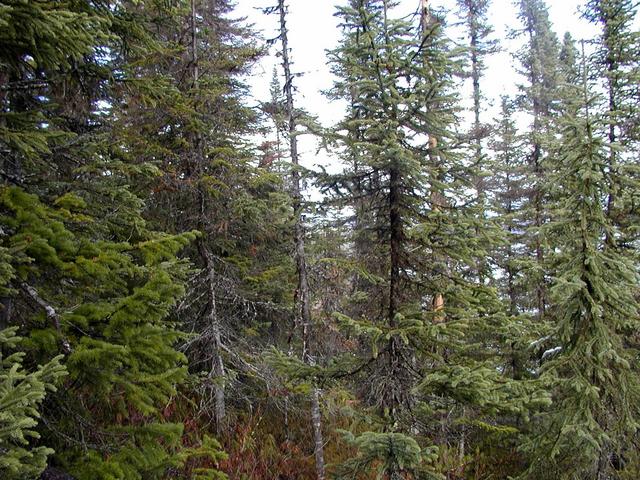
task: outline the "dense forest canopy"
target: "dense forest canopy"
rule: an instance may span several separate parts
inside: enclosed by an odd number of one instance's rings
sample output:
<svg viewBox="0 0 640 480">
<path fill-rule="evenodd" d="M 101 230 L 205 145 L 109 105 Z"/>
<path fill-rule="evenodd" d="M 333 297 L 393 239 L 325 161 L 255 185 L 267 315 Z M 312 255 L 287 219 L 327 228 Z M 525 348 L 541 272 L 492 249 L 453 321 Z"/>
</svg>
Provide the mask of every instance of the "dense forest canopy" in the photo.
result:
<svg viewBox="0 0 640 480">
<path fill-rule="evenodd" d="M 598 33 L 588 40 L 556 35 L 545 0 L 513 0 L 518 16 L 508 39 L 497 36 L 489 14 L 492 0 L 456 0 L 453 11 L 438 10 L 429 0 L 416 0 L 415 14 L 404 15 L 395 0 L 336 0 L 339 42 L 322 59 L 334 76 L 325 101 L 340 103 L 342 112 L 327 126 L 308 112 L 294 60 L 306 54 L 290 35 L 289 0 L 275 0 L 259 13 L 279 27 L 276 37 L 263 39 L 229 0 L 0 0 L 0 478 L 9 480 L 314 479 L 568 479 L 640 479 L 640 41 L 635 0 L 584 0 L 579 14 Z M 494 57 L 507 50 L 521 79 L 516 95 L 504 95 L 488 116 L 487 71 Z M 253 101 L 248 86 L 256 64 L 270 52 L 278 57 L 266 97 Z M 313 138 L 333 168 L 310 171 L 301 157 L 300 136 Z"/>
</svg>

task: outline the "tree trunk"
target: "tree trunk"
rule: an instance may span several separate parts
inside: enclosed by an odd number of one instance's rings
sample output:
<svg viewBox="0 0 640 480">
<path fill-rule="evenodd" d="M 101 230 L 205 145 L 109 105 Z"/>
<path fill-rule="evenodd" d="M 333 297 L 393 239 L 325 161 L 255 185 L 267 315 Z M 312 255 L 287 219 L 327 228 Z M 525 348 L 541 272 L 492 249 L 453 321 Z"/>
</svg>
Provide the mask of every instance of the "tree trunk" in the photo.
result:
<svg viewBox="0 0 640 480">
<path fill-rule="evenodd" d="M 208 293 L 207 315 L 210 332 L 209 340 L 211 341 L 212 358 L 209 376 L 212 385 L 214 397 L 214 414 L 218 433 L 223 432 L 226 413 L 224 382 L 225 369 L 222 354 L 221 328 L 217 311 L 217 301 L 215 288 L 216 282 L 216 275 L 213 255 L 206 243 L 206 236 L 198 240 L 198 249 L 205 268 Z M 199 66 L 196 18 L 197 20 L 196 0 L 191 0 L 191 36 L 192 42 L 191 49 L 194 91 L 198 91 L 199 81 Z M 193 139 L 196 164 L 193 167 L 192 172 L 199 172 L 205 159 L 202 138 L 197 131 Z M 198 194 L 200 202 L 200 215 L 198 221 L 198 228 L 204 232 L 206 225 L 206 193 L 198 186 Z"/>
<path fill-rule="evenodd" d="M 217 432 L 220 433 L 224 430 L 224 425 L 226 413 L 224 380 L 225 370 L 222 355 L 222 351 L 221 328 L 217 312 L 217 304 L 215 286 L 216 277 L 214 261 L 211 253 L 203 241 L 199 240 L 199 246 L 200 254 L 205 263 L 206 279 L 208 291 L 208 296 L 207 315 L 208 319 L 207 326 L 210 330 L 210 336 L 212 355 L 211 367 L 209 374 L 209 380 L 211 381 L 214 395 L 214 412 Z"/>
<path fill-rule="evenodd" d="M 313 426 L 314 440 L 315 454 L 316 472 L 318 480 L 325 480 L 324 446 L 324 442 L 322 432 L 322 419 L 320 405 L 320 398 L 319 400 L 320 393 L 318 388 L 314 388 L 311 395 L 311 410 Z"/>
<path fill-rule="evenodd" d="M 296 325 L 302 329 L 302 360 L 308 364 L 314 363 L 310 348 L 311 308 L 306 263 L 302 197 L 296 131 L 296 122 L 292 86 L 293 76 L 291 72 L 286 22 L 286 8 L 284 0 L 278 0 L 278 10 L 280 18 L 280 37 L 282 44 L 282 61 L 285 77 L 284 92 L 285 90 L 287 123 L 292 170 L 292 192 L 295 221 L 294 233 L 295 251 L 295 260 L 298 278 L 298 283 L 295 295 L 294 302 Z M 325 480 L 324 447 L 321 424 L 321 414 L 319 396 L 319 390 L 314 387 L 311 397 L 311 410 L 314 438 L 314 445 L 317 480 Z"/>
</svg>

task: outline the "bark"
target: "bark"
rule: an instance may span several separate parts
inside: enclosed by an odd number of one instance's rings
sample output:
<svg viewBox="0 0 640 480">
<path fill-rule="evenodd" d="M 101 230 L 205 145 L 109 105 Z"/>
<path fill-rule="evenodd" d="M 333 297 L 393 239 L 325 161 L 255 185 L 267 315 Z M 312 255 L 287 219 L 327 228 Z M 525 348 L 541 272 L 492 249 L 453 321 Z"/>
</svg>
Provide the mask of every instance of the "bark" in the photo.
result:
<svg viewBox="0 0 640 480">
<path fill-rule="evenodd" d="M 400 294 L 400 271 L 402 235 L 402 219 L 400 209 L 400 175 L 397 168 L 392 167 L 390 171 L 390 192 L 389 199 L 390 221 L 390 277 L 388 318 L 390 327 L 395 327 L 395 316 L 398 311 L 398 297 Z"/>
<path fill-rule="evenodd" d="M 433 19 L 429 5 L 429 0 L 420 0 L 421 10 L 421 28 L 423 36 L 426 37 L 433 24 Z"/>
<path fill-rule="evenodd" d="M 280 38 L 282 45 L 282 62 L 285 78 L 284 88 L 286 104 L 286 118 L 292 167 L 292 192 L 295 221 L 294 231 L 295 255 L 298 283 L 294 298 L 296 325 L 302 329 L 302 360 L 309 364 L 313 363 L 310 347 L 311 314 L 310 299 L 306 262 L 300 170 L 300 165 L 296 134 L 296 119 L 294 105 L 291 67 L 289 56 L 289 50 L 286 21 L 286 8 L 284 0 L 278 0 L 278 9 L 280 20 Z M 317 480 L 325 480 L 324 443 L 321 425 L 321 415 L 318 389 L 314 388 L 311 397 L 311 412 L 313 427 L 316 470 Z"/>
<path fill-rule="evenodd" d="M 42 473 L 39 478 L 41 480 L 75 480 L 75 478 L 66 472 L 58 468 L 48 466 Z"/>
<path fill-rule="evenodd" d="M 619 89 L 618 80 L 618 75 L 619 65 L 615 57 L 615 53 L 610 45 L 611 41 L 611 36 L 615 34 L 611 31 L 611 27 L 605 24 L 604 35 L 604 41 L 607 51 L 606 61 L 607 75 L 608 105 L 608 114 L 609 120 L 608 131 L 609 153 L 608 157 L 609 183 L 608 193 L 606 203 L 606 215 L 610 220 L 615 221 L 615 214 L 614 210 L 615 206 L 617 181 L 616 176 L 617 162 L 616 151 L 613 146 L 617 140 L 616 129 L 616 124 L 619 120 L 615 112 L 619 109 L 616 95 Z M 615 245 L 615 238 L 608 231 L 606 237 L 607 243 L 611 246 Z M 584 57 L 584 41 L 582 47 Z"/>
<path fill-rule="evenodd" d="M 396 315 L 399 309 L 399 297 L 401 293 L 400 276 L 402 239 L 403 235 L 402 218 L 400 208 L 400 185 L 401 179 L 397 168 L 392 167 L 390 171 L 390 193 L 389 198 L 390 220 L 390 263 L 388 323 L 391 328 L 396 327 Z M 392 336 L 389 340 L 389 372 L 396 380 L 402 377 L 396 374 L 400 368 L 398 364 L 400 356 L 397 336 Z M 388 409 L 393 425 L 396 421 L 396 414 L 402 395 L 401 389 L 405 388 L 396 381 L 392 384 L 396 387 L 388 397 Z"/>
<path fill-rule="evenodd" d="M 325 480 L 324 444 L 322 432 L 322 419 L 320 405 L 320 392 L 318 388 L 314 388 L 311 397 L 311 408 L 314 436 L 314 443 L 316 470 L 318 480 Z"/>
<path fill-rule="evenodd" d="M 219 434 L 224 428 L 226 414 L 225 393 L 224 382 L 225 370 L 222 355 L 223 346 L 221 338 L 221 327 L 218 316 L 217 309 L 217 300 L 215 288 L 216 277 L 215 266 L 213 256 L 204 243 L 200 240 L 199 245 L 201 256 L 205 261 L 206 280 L 208 289 L 208 326 L 211 332 L 210 337 L 212 345 L 212 359 L 209 377 L 212 381 L 214 396 L 214 410 L 216 422 L 216 427 Z"/>
<path fill-rule="evenodd" d="M 191 30 L 192 48 L 191 52 L 192 56 L 193 78 L 194 89 L 198 89 L 199 77 L 198 53 L 197 42 L 197 36 L 196 21 L 197 13 L 195 4 L 197 0 L 191 0 Z"/>
<path fill-rule="evenodd" d="M 13 299 L 10 297 L 0 297 L 0 329 L 3 329 L 7 327 L 11 324 L 11 320 L 13 311 Z"/>
<path fill-rule="evenodd" d="M 63 335 L 61 327 L 60 317 L 55 308 L 40 296 L 36 289 L 30 285 L 24 282 L 19 285 L 23 291 L 40 307 L 44 310 L 48 319 L 60 337 L 61 347 L 64 353 L 71 353 L 71 348 L 69 342 Z"/>
</svg>

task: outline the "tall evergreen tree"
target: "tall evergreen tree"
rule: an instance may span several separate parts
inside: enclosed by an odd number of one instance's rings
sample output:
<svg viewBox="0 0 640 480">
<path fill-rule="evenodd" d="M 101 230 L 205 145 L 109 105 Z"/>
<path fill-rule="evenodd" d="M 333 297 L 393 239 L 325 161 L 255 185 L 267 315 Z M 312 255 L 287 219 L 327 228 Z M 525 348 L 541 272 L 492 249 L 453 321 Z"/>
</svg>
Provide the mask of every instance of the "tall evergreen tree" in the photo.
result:
<svg viewBox="0 0 640 480">
<path fill-rule="evenodd" d="M 495 253 L 495 261 L 498 268 L 503 272 L 496 281 L 503 298 L 507 301 L 507 310 L 510 315 L 515 316 L 523 312 L 523 307 L 526 303 L 526 287 L 523 287 L 523 274 L 520 260 L 525 254 L 525 246 L 522 238 L 526 227 L 520 216 L 520 210 L 525 200 L 525 179 L 528 171 L 525 156 L 522 150 L 522 140 L 518 132 L 514 116 L 516 109 L 514 102 L 506 97 L 502 97 L 500 115 L 496 121 L 490 147 L 494 156 L 492 165 L 494 173 L 490 180 L 490 189 L 493 201 L 490 209 L 495 212 L 502 227 L 507 233 L 506 244 Z"/>
<path fill-rule="evenodd" d="M 284 85 L 275 70 L 268 101 L 251 108 L 245 79 L 265 49 L 230 0 L 0 1 L 0 477 L 91 480 L 335 478 L 437 478 L 636 479 L 640 474 L 640 412 L 638 252 L 639 36 L 635 30 L 637 1 L 587 0 L 581 14 L 601 31 L 579 51 L 570 34 L 557 41 L 544 0 L 517 0 L 520 73 L 524 77 L 517 99 L 504 98 L 492 129 L 484 123 L 484 65 L 494 48 L 488 18 L 489 0 L 456 0 L 468 46 L 454 46 L 443 14 L 428 0 L 420 0 L 418 14 L 397 19 L 398 0 L 347 0 L 337 9 L 342 39 L 328 57 L 336 79 L 329 96 L 346 106 L 343 120 L 323 131 L 298 103 L 289 32 L 291 21 L 285 0 L 263 10 L 278 16 L 280 48 Z M 307 129 L 323 133 L 323 146 L 334 150 L 344 169 L 316 176 L 324 201 L 311 205 L 303 189 L 311 177 L 301 165 L 298 138 Z M 473 103 L 464 113 L 457 92 L 470 80 Z"/>
<path fill-rule="evenodd" d="M 521 65 L 521 72 L 528 81 L 522 88 L 521 101 L 525 111 L 531 116 L 531 125 L 528 138 L 529 152 L 526 154 L 530 173 L 526 182 L 529 190 L 527 204 L 521 213 L 522 219 L 528 219 L 527 235 L 525 240 L 528 246 L 526 261 L 528 288 L 535 296 L 535 301 L 530 303 L 528 308 L 536 313 L 538 319 L 543 317 L 547 308 L 548 271 L 545 261 L 545 247 L 541 230 L 548 218 L 548 214 L 545 210 L 545 172 L 551 139 L 549 129 L 556 102 L 556 89 L 558 85 L 558 64 L 559 46 L 557 38 L 551 27 L 547 7 L 543 0 L 522 0 L 518 3 L 519 16 L 524 28 L 516 33 L 525 36 L 525 45 L 518 55 Z"/>
<path fill-rule="evenodd" d="M 608 162 L 604 139 L 598 136 L 599 124 L 609 122 L 608 116 L 599 116 L 594 109 L 594 97 L 583 57 L 583 85 L 573 86 L 573 96 L 565 96 L 566 111 L 562 117 L 563 133 L 557 181 L 561 179 L 564 186 L 556 217 L 550 227 L 557 231 L 562 242 L 559 246 L 558 276 L 553 287 L 553 310 L 558 322 L 554 337 L 559 343 L 554 356 L 543 365 L 543 374 L 554 386 L 554 406 L 545 418 L 546 422 L 538 435 L 532 472 L 535 478 L 617 478 L 617 471 L 623 466 L 626 453 L 635 440 L 640 412 L 637 407 L 640 388 L 635 360 L 638 354 L 636 344 L 627 340 L 638 327 L 637 274 L 632 262 L 608 245 L 608 239 L 617 236 L 616 227 L 607 214 Z M 553 461 L 553 469 L 549 468 L 549 458 Z"/>
<path fill-rule="evenodd" d="M 475 184 L 478 196 L 478 208 L 480 217 L 486 215 L 487 206 L 486 195 L 487 158 L 483 143 L 487 139 L 489 132 L 488 125 L 483 123 L 481 118 L 483 94 L 481 86 L 481 80 L 486 69 L 486 58 L 497 51 L 497 41 L 490 39 L 493 29 L 488 21 L 488 10 L 491 4 L 489 0 L 458 0 L 457 4 L 459 11 L 458 15 L 462 18 L 467 38 L 469 51 L 470 69 L 469 75 L 472 83 L 473 111 L 473 122 L 470 133 L 473 163 L 478 172 Z M 478 278 L 482 281 L 490 272 L 488 263 L 484 259 L 480 259 L 477 270 Z"/>
<path fill-rule="evenodd" d="M 64 388 L 49 396 L 43 410 L 42 441 L 57 450 L 52 462 L 81 478 L 161 478 L 170 467 L 178 474 L 190 455 L 218 456 L 214 443 L 208 442 L 202 451 L 182 449 L 183 424 L 167 422 L 161 411 L 186 377 L 185 358 L 174 345 L 184 336 L 167 321 L 168 312 L 182 294 L 188 265 L 176 258 L 177 253 L 195 238 L 195 233 L 169 235 L 150 229 L 142 216 L 144 190 L 158 170 L 148 162 L 131 162 L 125 138 L 114 144 L 112 140 L 115 108 L 110 96 L 121 84 L 138 80 L 128 64 L 118 63 L 122 50 L 154 48 L 149 31 L 132 21 L 134 6 L 127 4 L 8 2 L 0 9 L 8 28 L 3 28 L 1 61 L 3 66 L 1 143 L 3 150 L 3 186 L 0 193 L 2 231 L 3 271 L 15 271 L 3 295 L 3 323 L 25 329 L 30 360 L 44 362 L 64 351 L 70 378 Z M 208 478 L 217 473 L 208 467 Z"/>
<path fill-rule="evenodd" d="M 282 129 L 288 144 L 288 151 L 290 163 L 291 188 L 290 192 L 293 209 L 293 229 L 294 259 L 296 267 L 296 285 L 293 302 L 294 316 L 294 330 L 299 332 L 300 348 L 300 359 L 305 366 L 314 366 L 317 361 L 316 353 L 318 349 L 314 323 L 312 317 L 312 293 L 310 287 L 308 258 L 306 251 L 307 237 L 305 221 L 305 204 L 303 192 L 303 168 L 300 162 L 297 137 L 300 133 L 298 128 L 301 122 L 302 111 L 294 106 L 295 76 L 292 72 L 292 62 L 290 58 L 289 33 L 287 22 L 288 8 L 284 0 L 278 0 L 277 6 L 265 9 L 267 13 L 277 13 L 279 21 L 278 37 L 281 47 L 279 54 L 282 59 L 282 68 L 284 76 L 283 97 L 279 118 L 274 116 L 275 123 L 282 122 Z M 322 426 L 322 414 L 320 406 L 320 391 L 317 385 L 313 385 L 310 392 L 311 416 L 313 436 L 316 479 L 322 480 L 326 478 L 324 454 L 324 444 Z M 290 334 L 289 343 L 294 338 Z M 293 351 L 291 343 L 288 350 Z"/>
<path fill-rule="evenodd" d="M 459 67 L 442 31 L 442 21 L 428 9 L 419 26 L 393 16 L 393 2 L 355 0 L 338 11 L 345 33 L 341 45 L 332 54 L 337 81 L 331 95 L 349 100 L 347 116 L 335 128 L 331 139 L 343 148 L 345 171 L 329 180 L 325 190 L 337 192 L 335 205 L 351 207 L 356 215 L 355 246 L 361 237 L 368 240 L 368 252 L 360 260 L 360 276 L 355 297 L 367 299 L 351 310 L 348 304 L 336 315 L 344 330 L 360 340 L 352 380 L 368 378 L 367 388 L 356 387 L 356 391 L 377 415 L 378 428 L 367 433 L 347 435 L 349 441 L 360 452 L 339 469 L 340 476 L 378 467 L 380 474 L 395 478 L 407 478 L 411 475 L 433 476 L 434 443 L 446 449 L 459 434 L 444 414 L 464 404 L 492 408 L 508 397 L 509 381 L 491 390 L 500 375 L 483 361 L 493 356 L 487 334 L 503 318 L 492 295 L 474 282 L 480 247 L 472 240 L 479 225 L 473 198 L 467 196 L 474 177 L 454 147 L 458 139 L 451 126 L 456 118 L 456 99 L 451 90 Z M 466 327 L 473 345 L 463 346 L 459 333 Z M 504 409 L 514 408 L 512 403 L 503 401 Z M 465 245 L 455 241 L 464 238 Z"/>
<path fill-rule="evenodd" d="M 197 269 L 190 277 L 185 298 L 175 312 L 177 320 L 196 335 L 185 342 L 184 349 L 190 361 L 191 372 L 197 376 L 192 393 L 198 400 L 197 417 L 214 421 L 218 432 L 226 437 L 234 423 L 235 407 L 249 395 L 255 395 L 257 353 L 263 348 L 267 333 L 279 332 L 283 310 L 287 305 L 288 282 L 274 283 L 273 278 L 288 278 L 291 270 L 286 245 L 289 222 L 288 198 L 277 175 L 257 162 L 256 156 L 244 138 L 257 131 L 256 113 L 243 103 L 247 88 L 241 80 L 261 54 L 251 32 L 241 21 L 232 20 L 233 6 L 227 1 L 205 2 L 197 1 L 183 3 L 177 12 L 165 12 L 153 3 L 137 10 L 137 20 L 156 33 L 159 47 L 151 57 L 146 50 L 126 52 L 125 60 L 136 67 L 145 81 L 123 94 L 118 134 L 127 139 L 130 157 L 157 163 L 161 170 L 148 201 L 150 220 L 161 229 L 172 232 L 196 229 L 202 234 L 187 252 Z"/>
<path fill-rule="evenodd" d="M 637 202 L 633 195 L 634 183 L 639 180 L 633 165 L 636 161 L 634 153 L 639 141 L 638 118 L 638 95 L 636 86 L 640 77 L 640 60 L 638 53 L 639 37 L 633 26 L 637 11 L 637 4 L 628 0 L 595 0 L 587 2 L 584 16 L 601 30 L 594 55 L 596 67 L 593 72 L 601 79 L 607 94 L 603 107 L 607 113 L 608 166 L 609 188 L 607 203 L 607 213 L 621 228 L 620 234 L 624 237 L 609 241 L 623 248 L 630 248 L 629 243 L 637 239 L 637 233 L 633 226 L 638 220 Z"/>
</svg>

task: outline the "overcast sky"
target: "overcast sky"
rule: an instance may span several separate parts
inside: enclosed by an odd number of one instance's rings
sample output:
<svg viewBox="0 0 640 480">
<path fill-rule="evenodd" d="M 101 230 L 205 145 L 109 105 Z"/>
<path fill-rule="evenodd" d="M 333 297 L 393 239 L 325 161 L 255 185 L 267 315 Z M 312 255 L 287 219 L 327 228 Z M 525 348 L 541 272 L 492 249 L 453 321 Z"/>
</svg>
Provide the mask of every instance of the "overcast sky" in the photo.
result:
<svg viewBox="0 0 640 480">
<path fill-rule="evenodd" d="M 331 125 L 342 117 L 344 106 L 339 103 L 330 103 L 321 92 L 331 87 L 332 79 L 327 62 L 325 51 L 335 47 L 341 36 L 338 26 L 338 20 L 334 15 L 336 5 L 345 4 L 347 0 L 286 0 L 289 7 L 288 25 L 293 71 L 302 75 L 295 80 L 297 91 L 296 104 L 316 116 L 325 125 Z M 493 0 L 489 15 L 495 31 L 494 38 L 500 39 L 503 51 L 490 59 L 481 86 L 486 98 L 483 122 L 495 117 L 500 95 L 516 93 L 518 79 L 512 54 L 519 45 L 506 40 L 506 33 L 514 28 L 521 28 L 516 16 L 516 9 L 512 0 Z M 598 33 L 595 28 L 580 18 L 578 11 L 584 0 L 548 0 L 551 21 L 556 32 L 561 40 L 566 30 L 570 32 L 576 40 L 592 38 Z M 277 34 L 278 19 L 276 15 L 266 16 L 259 9 L 276 4 L 276 0 L 238 0 L 236 14 L 246 17 L 265 38 L 274 38 Z M 270 55 L 266 57 L 257 65 L 249 82 L 255 99 L 265 100 L 269 98 L 269 86 L 274 66 L 281 67 L 275 53 L 280 46 L 275 44 Z M 318 164 L 331 164 L 331 158 L 324 154 L 316 155 L 315 141 L 311 138 L 301 138 L 302 163 L 308 167 Z M 447 16 L 447 24 L 455 23 L 455 0 L 431 0 L 435 8 L 444 8 L 451 11 Z M 399 0 L 398 15 L 406 14 L 417 11 L 420 0 Z M 468 88 L 463 91 L 466 102 L 470 102 Z M 449 35 L 455 39 L 456 32 L 450 30 Z"/>
</svg>

